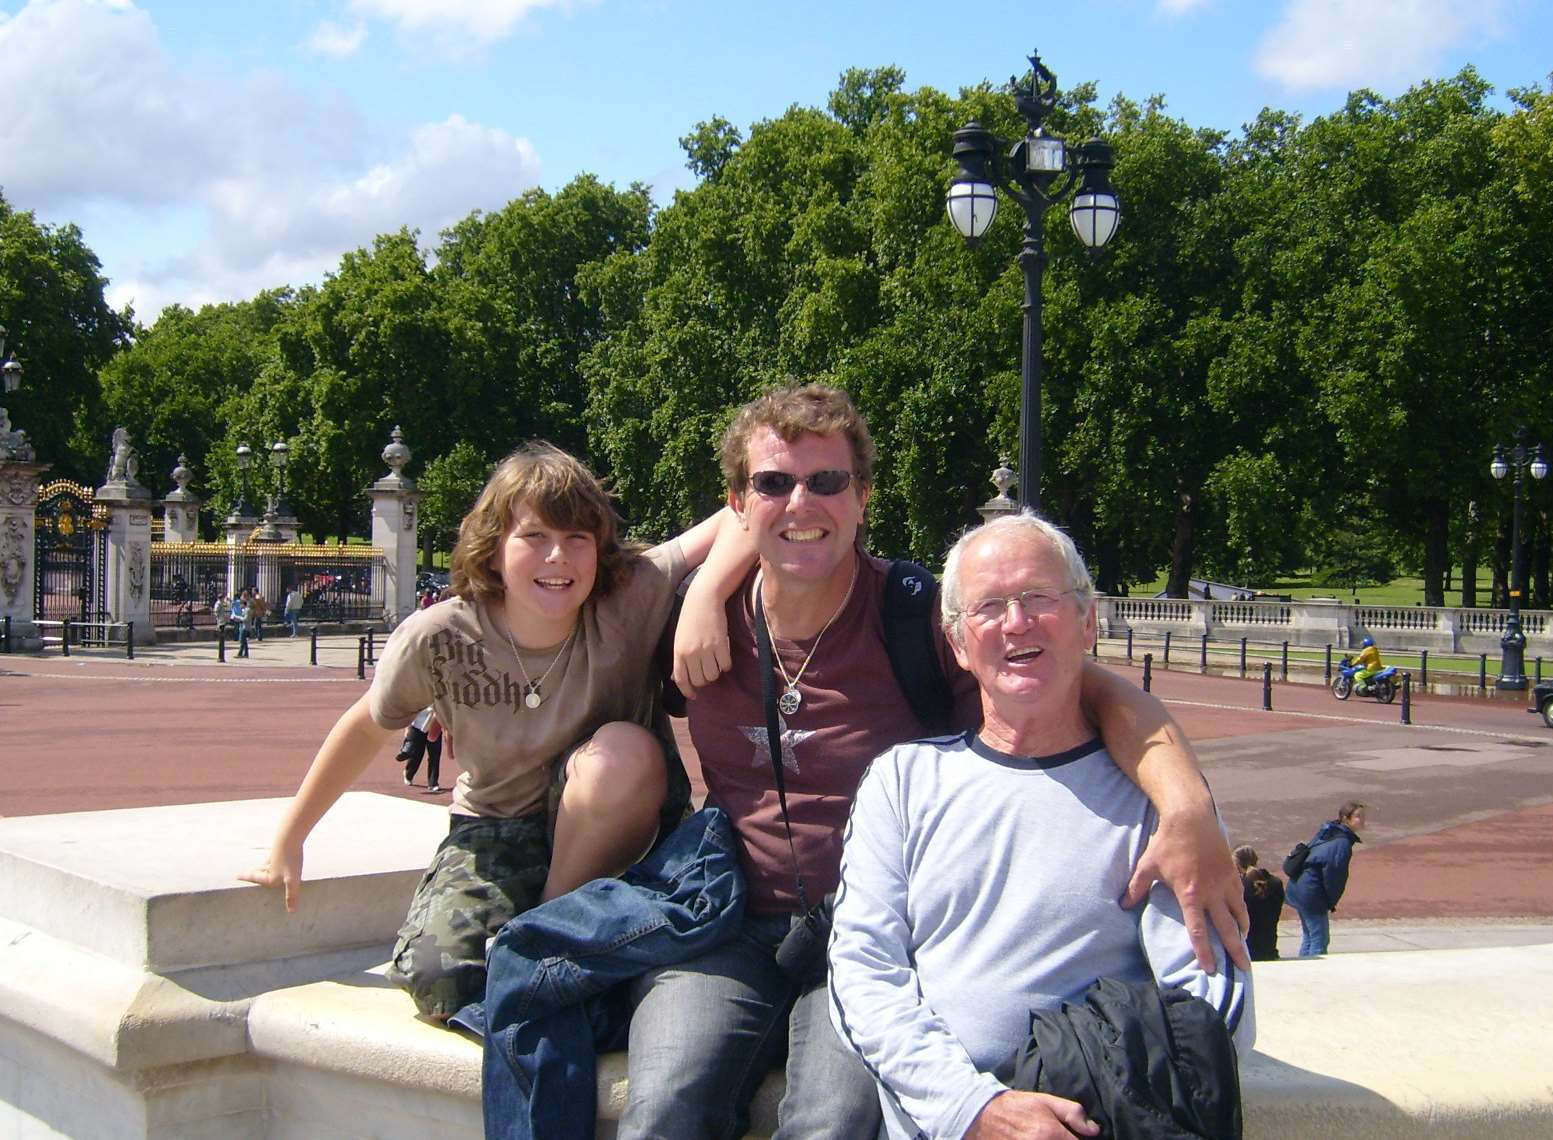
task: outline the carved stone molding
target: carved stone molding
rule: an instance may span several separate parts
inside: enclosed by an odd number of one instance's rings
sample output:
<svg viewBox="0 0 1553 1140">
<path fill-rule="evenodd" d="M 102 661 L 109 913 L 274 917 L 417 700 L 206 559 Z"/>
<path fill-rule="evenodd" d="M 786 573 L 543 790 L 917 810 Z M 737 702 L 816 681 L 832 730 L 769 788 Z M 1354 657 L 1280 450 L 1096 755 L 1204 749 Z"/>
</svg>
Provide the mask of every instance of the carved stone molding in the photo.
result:
<svg viewBox="0 0 1553 1140">
<path fill-rule="evenodd" d="M 20 519 L 13 516 L 6 519 L 0 534 L 0 592 L 4 593 L 8 605 L 14 605 L 25 576 L 28 552 L 27 529 Z"/>
<path fill-rule="evenodd" d="M 148 544 L 137 541 L 128 544 L 127 573 L 130 597 L 137 599 L 141 597 L 145 589 L 148 566 Z"/>
<path fill-rule="evenodd" d="M 37 480 L 19 472 L 11 472 L 0 478 L 0 499 L 16 507 L 35 506 L 37 502 Z"/>
</svg>

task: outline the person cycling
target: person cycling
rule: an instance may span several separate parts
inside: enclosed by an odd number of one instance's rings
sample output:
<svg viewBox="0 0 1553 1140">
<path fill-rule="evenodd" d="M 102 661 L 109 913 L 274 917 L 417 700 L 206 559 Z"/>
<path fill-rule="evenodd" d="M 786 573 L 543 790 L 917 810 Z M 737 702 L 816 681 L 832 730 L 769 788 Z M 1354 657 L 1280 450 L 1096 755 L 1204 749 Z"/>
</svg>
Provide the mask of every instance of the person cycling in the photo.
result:
<svg viewBox="0 0 1553 1140">
<path fill-rule="evenodd" d="M 1354 677 L 1356 691 L 1362 694 L 1369 692 L 1369 680 L 1384 668 L 1380 652 L 1372 638 L 1367 636 L 1361 641 L 1361 652 L 1355 657 L 1354 662 L 1359 668 Z"/>
</svg>

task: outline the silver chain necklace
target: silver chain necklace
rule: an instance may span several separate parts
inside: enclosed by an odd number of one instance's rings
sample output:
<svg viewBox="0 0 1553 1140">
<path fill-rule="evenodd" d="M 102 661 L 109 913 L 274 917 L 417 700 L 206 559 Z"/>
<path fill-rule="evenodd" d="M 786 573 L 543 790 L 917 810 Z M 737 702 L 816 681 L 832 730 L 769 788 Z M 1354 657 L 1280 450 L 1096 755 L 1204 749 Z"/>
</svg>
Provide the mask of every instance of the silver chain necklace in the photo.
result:
<svg viewBox="0 0 1553 1140">
<path fill-rule="evenodd" d="M 778 708 L 784 716 L 796 715 L 804 699 L 797 686 L 813 659 L 821 639 L 847 605 L 852 595 L 858 576 L 858 562 L 855 558 L 852 576 L 846 593 L 839 605 L 816 636 L 809 652 L 795 674 L 789 677 L 774 643 L 772 655 L 785 686 L 777 701 Z M 762 573 L 757 573 L 754 588 L 758 596 L 762 583 Z M 769 633 L 769 620 L 767 626 Z"/>
<path fill-rule="evenodd" d="M 538 679 L 530 679 L 504 616 L 504 631 L 524 680 L 523 701 L 526 707 L 532 710 L 539 708 L 544 699 L 541 686 L 566 652 L 575 636 L 578 627 L 575 623 L 555 657 Z"/>
</svg>

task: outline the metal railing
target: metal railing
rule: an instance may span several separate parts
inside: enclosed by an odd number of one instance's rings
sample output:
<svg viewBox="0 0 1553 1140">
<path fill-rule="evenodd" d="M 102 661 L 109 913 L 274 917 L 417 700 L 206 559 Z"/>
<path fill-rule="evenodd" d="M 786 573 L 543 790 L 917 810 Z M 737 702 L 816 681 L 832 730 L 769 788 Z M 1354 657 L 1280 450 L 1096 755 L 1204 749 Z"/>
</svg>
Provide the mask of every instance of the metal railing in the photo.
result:
<svg viewBox="0 0 1553 1140">
<path fill-rule="evenodd" d="M 268 603 L 270 625 L 282 625 L 285 598 L 294 587 L 302 592 L 302 621 L 331 622 L 381 619 L 385 609 L 386 583 L 381 549 L 371 546 L 323 546 L 248 542 L 230 546 L 224 543 L 153 543 L 151 547 L 151 589 L 152 621 L 157 626 L 214 627 L 225 623 L 228 615 L 216 612 L 217 603 L 245 590 L 257 590 Z"/>
</svg>

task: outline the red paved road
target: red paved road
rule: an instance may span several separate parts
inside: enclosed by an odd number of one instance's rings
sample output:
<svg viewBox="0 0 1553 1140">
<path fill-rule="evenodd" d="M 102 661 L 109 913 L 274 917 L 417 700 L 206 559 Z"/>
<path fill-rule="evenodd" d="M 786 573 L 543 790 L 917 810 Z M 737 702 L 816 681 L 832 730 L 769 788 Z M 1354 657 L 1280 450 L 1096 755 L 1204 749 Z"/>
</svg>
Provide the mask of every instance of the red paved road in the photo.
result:
<svg viewBox="0 0 1553 1140">
<path fill-rule="evenodd" d="M 1399 708 L 1355 700 L 1340 705 L 1318 686 L 1274 685 L 1275 712 L 1262 712 L 1260 682 L 1156 671 L 1153 684 L 1196 743 L 1236 842 L 1253 842 L 1270 864 L 1350 796 L 1372 802 L 1371 822 L 1341 914 L 1354 918 L 1553 916 L 1553 733 L 1514 703 L 1432 696 L 1414 702 L 1415 727 L 1398 725 Z M 0 712 L 7 738 L 0 816 L 291 794 L 330 724 L 365 688 L 350 669 L 174 666 L 58 658 L 0 657 Z M 424 789 L 406 790 L 387 752 L 359 786 L 369 790 L 425 798 Z M 445 766 L 444 786 L 457 774 L 452 764 Z M 1137 682 L 1139 669 L 1117 668 Z"/>
</svg>

